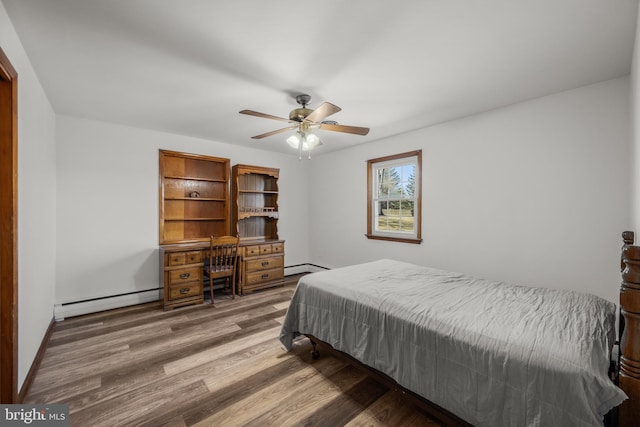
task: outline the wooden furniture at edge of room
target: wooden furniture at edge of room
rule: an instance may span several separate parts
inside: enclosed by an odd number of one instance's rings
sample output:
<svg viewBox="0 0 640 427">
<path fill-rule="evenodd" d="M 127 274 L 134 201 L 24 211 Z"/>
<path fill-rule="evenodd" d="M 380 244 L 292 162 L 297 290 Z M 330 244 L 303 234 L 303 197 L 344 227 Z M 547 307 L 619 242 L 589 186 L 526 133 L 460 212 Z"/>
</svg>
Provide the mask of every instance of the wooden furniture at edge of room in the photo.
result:
<svg viewBox="0 0 640 427">
<path fill-rule="evenodd" d="M 622 282 L 620 290 L 620 346 L 619 377 L 619 385 L 629 398 L 618 407 L 619 427 L 636 426 L 640 416 L 640 246 L 633 246 L 634 240 L 634 233 L 626 230 L 622 235 L 624 243 L 622 250 Z"/>
<path fill-rule="evenodd" d="M 208 262 L 204 269 L 204 273 L 209 279 L 209 284 L 211 304 L 214 305 L 214 291 L 213 280 L 224 278 L 227 284 L 230 284 L 232 292 L 232 298 L 235 298 L 236 278 L 237 265 L 239 253 L 239 238 L 236 236 L 227 236 L 217 237 L 211 236 L 208 257 Z"/>
<path fill-rule="evenodd" d="M 278 221 L 279 217 L 278 200 L 278 189 L 279 169 L 266 167 L 239 164 L 232 167 L 232 192 L 231 227 L 233 231 L 241 240 L 241 252 L 239 292 L 243 294 L 256 290 L 284 284 L 284 241 L 278 238 Z"/>
<path fill-rule="evenodd" d="M 239 291 L 241 294 L 250 293 L 256 290 L 285 284 L 284 283 L 284 241 L 280 240 L 269 240 L 267 241 L 251 241 L 243 242 L 241 246 L 240 279 Z"/>
<path fill-rule="evenodd" d="M 202 251 L 208 249 L 210 235 L 229 235 L 229 193 L 230 159 L 164 150 L 159 150 L 159 233 L 160 255 L 160 291 L 165 309 L 191 304 L 203 303 L 203 270 L 205 255 Z"/>
</svg>

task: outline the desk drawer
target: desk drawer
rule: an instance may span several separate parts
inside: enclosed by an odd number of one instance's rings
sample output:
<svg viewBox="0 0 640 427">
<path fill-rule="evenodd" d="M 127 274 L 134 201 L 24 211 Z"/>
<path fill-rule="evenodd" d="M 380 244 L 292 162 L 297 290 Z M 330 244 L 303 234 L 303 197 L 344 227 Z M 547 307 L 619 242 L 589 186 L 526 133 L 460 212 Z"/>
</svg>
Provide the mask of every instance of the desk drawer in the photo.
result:
<svg viewBox="0 0 640 427">
<path fill-rule="evenodd" d="M 180 299 L 193 296 L 197 296 L 202 294 L 201 282 L 188 282 L 186 283 L 169 286 L 169 294 L 168 299 L 173 300 Z"/>
<path fill-rule="evenodd" d="M 246 286 L 249 286 L 265 282 L 281 279 L 283 279 L 284 275 L 284 270 L 281 268 L 278 269 L 261 271 L 247 274 L 246 281 Z"/>
<path fill-rule="evenodd" d="M 202 259 L 202 251 L 189 251 L 187 252 L 180 252 L 170 253 L 168 256 L 168 262 L 169 266 L 173 266 L 184 265 L 189 264 L 200 263 Z"/>
<path fill-rule="evenodd" d="M 186 262 L 187 264 L 191 264 L 200 263 L 202 260 L 202 251 L 193 251 L 189 252 L 186 252 Z"/>
<path fill-rule="evenodd" d="M 276 256 L 274 257 L 267 257 L 256 259 L 246 261 L 246 272 L 249 273 L 271 269 L 283 267 L 283 256 Z"/>
<path fill-rule="evenodd" d="M 202 276 L 202 271 L 203 267 L 199 266 L 197 267 L 187 268 L 183 269 L 175 270 L 169 272 L 169 284 L 174 285 L 187 282 L 200 281 Z"/>
<path fill-rule="evenodd" d="M 185 264 L 186 260 L 186 254 L 183 252 L 179 252 L 175 253 L 172 253 L 168 255 L 168 263 L 170 266 L 183 265 Z"/>
</svg>

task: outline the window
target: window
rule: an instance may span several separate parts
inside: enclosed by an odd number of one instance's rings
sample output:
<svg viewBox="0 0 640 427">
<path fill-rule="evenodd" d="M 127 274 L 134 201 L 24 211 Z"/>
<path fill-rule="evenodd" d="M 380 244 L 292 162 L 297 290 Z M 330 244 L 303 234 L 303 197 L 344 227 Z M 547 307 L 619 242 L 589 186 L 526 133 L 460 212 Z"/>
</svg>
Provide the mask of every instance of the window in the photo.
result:
<svg viewBox="0 0 640 427">
<path fill-rule="evenodd" d="M 397 241 L 409 243 L 421 243 L 421 150 L 373 159 L 367 161 L 368 185 L 368 203 L 367 238 L 373 239 Z"/>
</svg>

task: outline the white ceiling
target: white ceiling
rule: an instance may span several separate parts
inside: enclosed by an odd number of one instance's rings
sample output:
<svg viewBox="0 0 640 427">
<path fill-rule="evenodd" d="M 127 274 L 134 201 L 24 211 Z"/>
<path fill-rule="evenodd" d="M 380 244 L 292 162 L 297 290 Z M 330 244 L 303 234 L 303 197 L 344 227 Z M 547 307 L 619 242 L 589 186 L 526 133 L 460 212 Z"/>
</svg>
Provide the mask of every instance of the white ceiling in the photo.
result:
<svg viewBox="0 0 640 427">
<path fill-rule="evenodd" d="M 282 134 L 255 141 L 251 136 L 284 127 L 282 122 L 237 114 L 244 108 L 284 117 L 297 105 L 292 96 L 301 92 L 312 95 L 311 109 L 328 100 L 344 110 L 329 118 L 342 124 L 372 128 L 367 137 L 320 130 L 324 145 L 317 149 L 317 155 L 552 93 L 626 75 L 630 72 L 637 13 L 637 0 L 361 0 L 312 2 L 269 0 L 2 0 L 56 113 L 152 129 L 294 154 Z"/>
</svg>

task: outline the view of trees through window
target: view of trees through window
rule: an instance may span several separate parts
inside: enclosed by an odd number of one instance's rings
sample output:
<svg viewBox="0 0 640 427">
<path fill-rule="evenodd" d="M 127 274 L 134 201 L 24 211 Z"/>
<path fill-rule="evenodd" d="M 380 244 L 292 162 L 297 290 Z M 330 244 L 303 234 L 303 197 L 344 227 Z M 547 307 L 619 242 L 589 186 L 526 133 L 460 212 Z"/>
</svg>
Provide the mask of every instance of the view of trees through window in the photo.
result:
<svg viewBox="0 0 640 427">
<path fill-rule="evenodd" d="M 367 229 L 366 238 L 417 244 L 422 243 L 421 232 L 421 216 L 422 202 L 421 198 L 422 156 L 421 149 L 409 152 L 396 154 L 367 160 Z"/>
<path fill-rule="evenodd" d="M 376 219 L 376 231 L 384 231 L 414 233 L 415 229 L 415 187 L 416 165 L 412 163 L 410 164 L 396 165 L 385 167 L 379 167 L 376 172 L 377 178 L 377 185 L 376 204 L 377 208 Z"/>
</svg>

